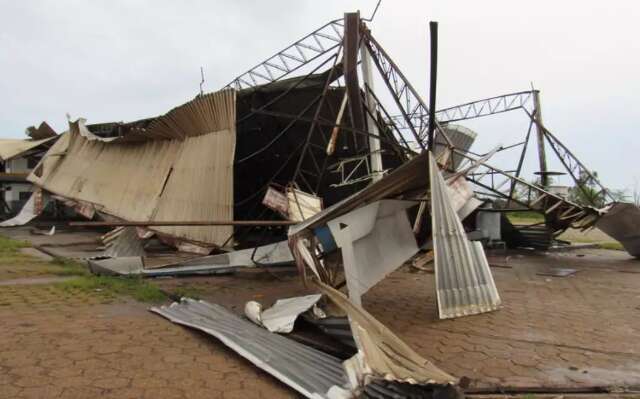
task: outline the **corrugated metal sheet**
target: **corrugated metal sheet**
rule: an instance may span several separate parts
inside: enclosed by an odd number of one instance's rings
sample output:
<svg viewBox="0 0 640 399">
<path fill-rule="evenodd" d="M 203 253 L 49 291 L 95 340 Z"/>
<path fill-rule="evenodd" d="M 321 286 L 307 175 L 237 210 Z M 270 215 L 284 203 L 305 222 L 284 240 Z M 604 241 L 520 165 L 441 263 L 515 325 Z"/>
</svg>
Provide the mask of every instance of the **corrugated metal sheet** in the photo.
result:
<svg viewBox="0 0 640 399">
<path fill-rule="evenodd" d="M 94 204 L 97 210 L 109 215 L 132 221 L 163 220 L 233 220 L 233 166 L 235 147 L 235 91 L 221 91 L 201 96 L 153 120 L 144 132 L 146 138 L 157 138 L 153 140 L 132 142 L 88 140 L 90 134 L 81 119 L 70 124 L 70 129 L 49 151 L 41 163 L 27 179 L 55 194 L 65 197 Z M 193 227 L 158 227 L 157 231 L 181 238 L 207 244 L 220 245 L 232 234 L 232 226 L 197 226 Z"/>
<path fill-rule="evenodd" d="M 482 245 L 478 242 L 472 242 L 467 239 L 465 231 L 448 195 L 446 185 L 441 173 L 432 157 L 430 157 L 431 202 L 432 210 L 432 224 L 435 259 L 435 274 L 439 312 L 440 318 L 449 318 L 481 313 L 497 309 L 501 302 Z"/>
<path fill-rule="evenodd" d="M 340 359 L 301 344 L 282 336 L 268 331 L 240 318 L 219 305 L 184 298 L 181 303 L 174 303 L 170 306 L 154 307 L 152 311 L 176 323 L 200 330 L 217 338 L 224 344 L 260 368 L 277 378 L 308 398 L 327 398 L 330 390 L 338 390 L 344 392 L 340 387 L 345 385 L 346 381 Z"/>
<path fill-rule="evenodd" d="M 102 255 L 110 257 L 139 256 L 144 256 L 145 254 L 142 241 L 139 238 L 135 227 L 123 227 L 107 245 L 107 248 Z"/>
</svg>

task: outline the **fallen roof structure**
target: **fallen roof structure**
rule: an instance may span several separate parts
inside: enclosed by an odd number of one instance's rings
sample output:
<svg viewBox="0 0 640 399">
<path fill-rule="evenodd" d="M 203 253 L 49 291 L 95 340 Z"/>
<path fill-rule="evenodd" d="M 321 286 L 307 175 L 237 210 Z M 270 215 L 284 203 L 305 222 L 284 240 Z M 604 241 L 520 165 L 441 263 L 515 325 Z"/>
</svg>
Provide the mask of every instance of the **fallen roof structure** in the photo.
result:
<svg viewBox="0 0 640 399">
<path fill-rule="evenodd" d="M 56 195 L 89 204 L 97 211 L 122 220 L 213 219 L 231 220 L 233 216 L 233 190 L 232 169 L 235 140 L 235 92 L 223 91 L 199 97 L 152 121 L 147 128 L 123 137 L 104 140 L 89 131 L 82 120 L 70 123 L 70 129 L 51 149 L 40 164 L 29 177 L 29 181 Z M 160 227 L 155 229 L 159 233 L 206 245 L 222 245 L 232 233 L 231 226 L 213 226 L 209 227 Z M 210 190 L 212 182 L 217 186 L 217 190 Z"/>
</svg>

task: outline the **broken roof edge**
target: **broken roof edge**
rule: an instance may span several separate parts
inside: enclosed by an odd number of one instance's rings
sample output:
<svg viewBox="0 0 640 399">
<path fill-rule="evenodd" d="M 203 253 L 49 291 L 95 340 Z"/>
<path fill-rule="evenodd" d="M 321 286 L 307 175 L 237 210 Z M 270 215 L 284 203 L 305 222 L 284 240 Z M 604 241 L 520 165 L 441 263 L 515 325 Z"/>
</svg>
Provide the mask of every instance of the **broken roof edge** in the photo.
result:
<svg viewBox="0 0 640 399">
<path fill-rule="evenodd" d="M 156 117 L 146 118 L 126 123 L 112 122 L 86 125 L 86 118 L 79 118 L 69 122 L 69 131 L 75 132 L 89 141 L 95 140 L 111 144 L 121 143 L 140 142 L 151 140 L 170 140 L 174 139 L 183 140 L 188 137 L 194 137 L 218 131 L 231 129 L 235 129 L 235 120 L 231 121 L 225 117 L 225 111 L 219 112 L 212 116 L 204 118 L 204 113 L 198 111 L 203 110 L 212 111 L 217 109 L 210 103 L 215 102 L 220 103 L 220 99 L 226 96 L 226 92 L 233 92 L 233 105 L 228 105 L 235 107 L 236 90 L 231 87 L 218 91 L 200 95 L 184 103 L 173 108 L 164 114 Z M 122 136 L 102 137 L 91 131 L 90 126 L 110 125 L 114 127 L 128 127 L 130 132 Z M 199 119 L 192 117 L 195 113 L 200 115 Z"/>
<path fill-rule="evenodd" d="M 5 139 L 0 139 L 0 161 L 8 161 L 24 154 L 29 151 L 34 149 L 41 145 L 51 142 L 61 136 L 53 136 L 47 138 L 35 140 L 31 139 L 13 139 L 9 138 Z"/>
<path fill-rule="evenodd" d="M 30 126 L 25 129 L 25 134 L 31 138 L 31 139 L 38 140 L 44 139 L 57 136 L 57 132 L 45 121 L 42 121 L 38 127 Z"/>
</svg>

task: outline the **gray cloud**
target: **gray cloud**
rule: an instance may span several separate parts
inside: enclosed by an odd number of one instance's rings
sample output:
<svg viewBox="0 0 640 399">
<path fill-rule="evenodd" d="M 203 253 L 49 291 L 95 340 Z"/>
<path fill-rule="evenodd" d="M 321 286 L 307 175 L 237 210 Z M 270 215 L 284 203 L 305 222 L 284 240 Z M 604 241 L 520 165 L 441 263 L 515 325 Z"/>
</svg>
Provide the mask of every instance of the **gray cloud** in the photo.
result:
<svg viewBox="0 0 640 399">
<path fill-rule="evenodd" d="M 207 91 L 217 90 L 246 69 L 324 23 L 358 7 L 366 16 L 375 5 L 375 0 L 349 1 L 167 1 L 0 1 L 0 130 L 5 137 L 22 137 L 25 126 L 47 120 L 59 131 L 66 129 L 65 113 L 88 118 L 90 122 L 137 119 L 162 113 L 197 94 L 200 66 L 205 67 Z M 598 2 L 594 1 L 539 1 L 532 3 L 508 1 L 384 1 L 371 29 L 426 99 L 428 76 L 428 20 L 440 21 L 439 105 L 444 106 L 513 91 L 526 90 L 532 80 L 542 93 L 545 122 L 586 164 L 599 172 L 605 184 L 614 187 L 632 186 L 634 177 L 640 177 L 635 161 L 640 151 L 640 142 L 635 137 L 635 127 L 640 114 L 635 104 L 640 85 L 637 74 L 640 65 L 637 21 L 640 16 L 640 4 L 633 1 Z M 524 133 L 523 120 L 512 116 L 470 123 L 481 134 L 477 149 L 487 149 L 495 142 L 511 143 Z M 535 171 L 533 159 L 526 164 Z"/>
</svg>

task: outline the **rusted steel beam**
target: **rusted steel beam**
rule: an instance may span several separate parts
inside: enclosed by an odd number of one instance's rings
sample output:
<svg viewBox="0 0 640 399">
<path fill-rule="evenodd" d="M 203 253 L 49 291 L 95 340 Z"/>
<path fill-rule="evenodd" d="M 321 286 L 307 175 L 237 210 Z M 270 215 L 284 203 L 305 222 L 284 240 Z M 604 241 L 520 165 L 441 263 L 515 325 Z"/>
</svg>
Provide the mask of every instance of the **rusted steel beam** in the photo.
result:
<svg viewBox="0 0 640 399">
<path fill-rule="evenodd" d="M 345 86 L 348 99 L 348 105 L 352 122 L 356 129 L 363 130 L 365 125 L 361 99 L 358 75 L 358 56 L 360 44 L 360 20 L 359 13 L 344 13 L 344 37 L 343 41 L 344 45 L 343 58 Z"/>
</svg>

